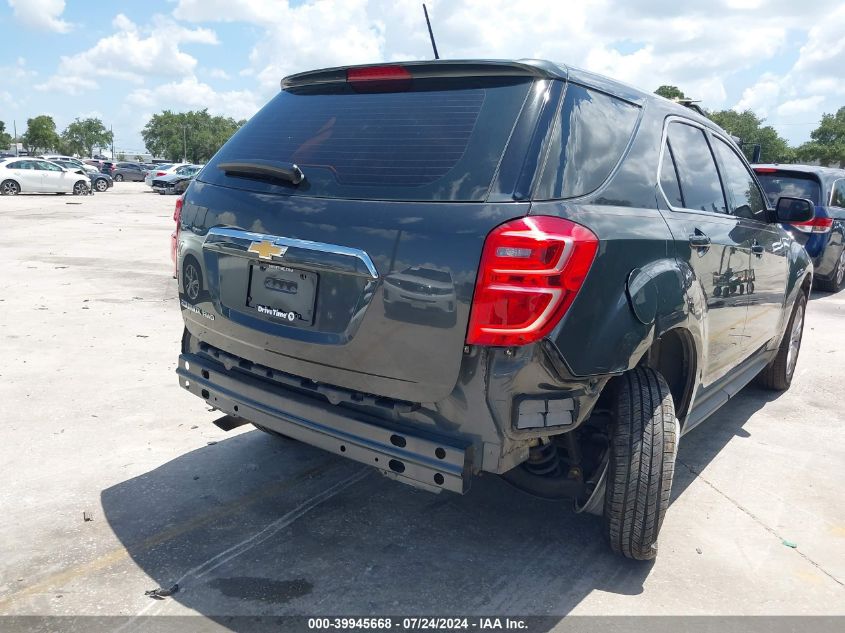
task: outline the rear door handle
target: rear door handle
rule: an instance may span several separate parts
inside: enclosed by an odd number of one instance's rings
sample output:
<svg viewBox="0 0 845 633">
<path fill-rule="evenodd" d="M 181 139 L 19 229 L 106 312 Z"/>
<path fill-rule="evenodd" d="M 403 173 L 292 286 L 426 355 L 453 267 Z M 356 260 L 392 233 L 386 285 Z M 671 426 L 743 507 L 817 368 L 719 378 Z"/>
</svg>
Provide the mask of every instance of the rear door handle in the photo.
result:
<svg viewBox="0 0 845 633">
<path fill-rule="evenodd" d="M 755 241 L 752 245 L 751 249 L 752 253 L 761 258 L 765 251 L 764 246 L 760 244 Z"/>
<path fill-rule="evenodd" d="M 711 246 L 711 239 L 706 235 L 697 231 L 697 232 L 689 236 L 689 242 L 693 247 L 698 248 L 705 248 Z"/>
</svg>

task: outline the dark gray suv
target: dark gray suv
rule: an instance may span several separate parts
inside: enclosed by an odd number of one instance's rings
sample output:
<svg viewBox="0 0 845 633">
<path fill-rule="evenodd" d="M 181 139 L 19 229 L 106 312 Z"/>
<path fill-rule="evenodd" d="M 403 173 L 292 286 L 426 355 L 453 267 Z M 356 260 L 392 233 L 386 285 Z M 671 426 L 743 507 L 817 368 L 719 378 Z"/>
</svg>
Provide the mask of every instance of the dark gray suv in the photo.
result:
<svg viewBox="0 0 845 633">
<path fill-rule="evenodd" d="M 375 467 L 389 477 L 432 491 L 466 492 L 476 473 L 498 473 L 519 488 L 544 497 L 574 499 L 576 510 L 602 515 L 612 550 L 634 559 L 652 559 L 670 492 L 679 437 L 708 417 L 754 377 L 769 389 L 788 389 L 795 369 L 813 267 L 806 253 L 779 224 L 813 219 L 810 201 L 783 197 L 771 208 L 754 174 L 729 136 L 707 119 L 680 105 L 593 74 L 543 61 L 519 61 L 439 61 L 319 70 L 285 78 L 280 93 L 228 141 L 185 192 L 178 235 L 179 290 L 185 330 L 177 372 L 181 387 L 230 415 L 219 422 L 226 430 L 247 422 Z"/>
</svg>

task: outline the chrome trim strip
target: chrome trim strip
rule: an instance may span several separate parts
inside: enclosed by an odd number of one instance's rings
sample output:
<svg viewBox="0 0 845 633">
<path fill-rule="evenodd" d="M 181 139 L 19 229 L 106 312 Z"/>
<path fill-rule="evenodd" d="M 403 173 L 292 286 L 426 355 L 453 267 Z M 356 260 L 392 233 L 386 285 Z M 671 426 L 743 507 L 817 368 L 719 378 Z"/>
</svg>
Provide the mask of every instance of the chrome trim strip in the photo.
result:
<svg viewBox="0 0 845 633">
<path fill-rule="evenodd" d="M 264 234 L 228 228 L 215 227 L 210 229 L 203 247 L 214 250 L 215 245 L 223 245 L 232 240 L 237 240 L 247 242 L 243 253 L 237 253 L 227 252 L 253 258 L 253 254 L 246 250 L 252 242 L 268 241 L 275 245 L 312 251 L 328 253 L 357 259 L 363 263 L 372 279 L 378 280 L 379 274 L 370 256 L 363 250 L 345 246 L 298 239 L 268 234 Z M 279 257 L 279 261 L 283 261 L 283 257 Z"/>
</svg>

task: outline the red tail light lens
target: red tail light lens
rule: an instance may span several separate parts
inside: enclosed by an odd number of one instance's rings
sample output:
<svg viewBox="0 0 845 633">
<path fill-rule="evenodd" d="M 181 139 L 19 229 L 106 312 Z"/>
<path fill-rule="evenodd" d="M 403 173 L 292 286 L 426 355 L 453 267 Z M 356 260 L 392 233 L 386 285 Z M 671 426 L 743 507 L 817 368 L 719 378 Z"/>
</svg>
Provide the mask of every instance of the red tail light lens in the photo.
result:
<svg viewBox="0 0 845 633">
<path fill-rule="evenodd" d="M 184 202 L 181 196 L 176 200 L 175 207 L 173 218 L 175 222 L 176 222 L 177 226 L 181 223 L 181 214 Z"/>
<path fill-rule="evenodd" d="M 411 74 L 406 67 L 398 66 L 371 66 L 359 68 L 349 68 L 346 72 L 347 81 L 355 92 L 364 93 L 387 92 L 396 92 L 407 91 L 411 85 Z"/>
<path fill-rule="evenodd" d="M 167 172 L 162 171 L 158 171 L 157 173 L 156 171 L 156 177 L 162 176 L 166 175 Z"/>
<path fill-rule="evenodd" d="M 411 73 L 405 67 L 399 66 L 368 66 L 370 67 L 350 68 L 346 71 L 347 81 L 352 83 L 357 82 L 380 81 L 392 81 L 411 80 Z"/>
<path fill-rule="evenodd" d="M 776 173 L 778 169 L 774 168 L 770 168 L 756 167 L 755 166 L 754 171 L 759 174 L 763 174 Z"/>
<path fill-rule="evenodd" d="M 466 342 L 473 345 L 514 346 L 529 344 L 546 336 L 565 314 L 581 287 L 595 257 L 598 245 L 598 238 L 587 228 L 565 219 L 547 216 L 529 216 L 502 224 L 491 232 L 485 240 L 472 305 Z"/>
<path fill-rule="evenodd" d="M 790 226 L 792 226 L 800 231 L 807 233 L 827 233 L 831 231 L 834 220 L 833 218 L 821 217 L 816 217 L 812 220 L 807 222 L 791 223 Z"/>
</svg>

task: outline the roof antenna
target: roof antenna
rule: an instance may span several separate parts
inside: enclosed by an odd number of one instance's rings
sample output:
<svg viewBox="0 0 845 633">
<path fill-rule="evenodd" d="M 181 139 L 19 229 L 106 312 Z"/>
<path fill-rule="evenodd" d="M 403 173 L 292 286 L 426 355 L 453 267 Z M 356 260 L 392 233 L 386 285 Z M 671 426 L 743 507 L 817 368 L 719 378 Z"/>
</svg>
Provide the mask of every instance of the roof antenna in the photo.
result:
<svg viewBox="0 0 845 633">
<path fill-rule="evenodd" d="M 426 21 L 434 54 L 434 59 L 439 59 L 439 56 L 429 17 L 425 3 L 423 3 L 423 7 Z"/>
</svg>

